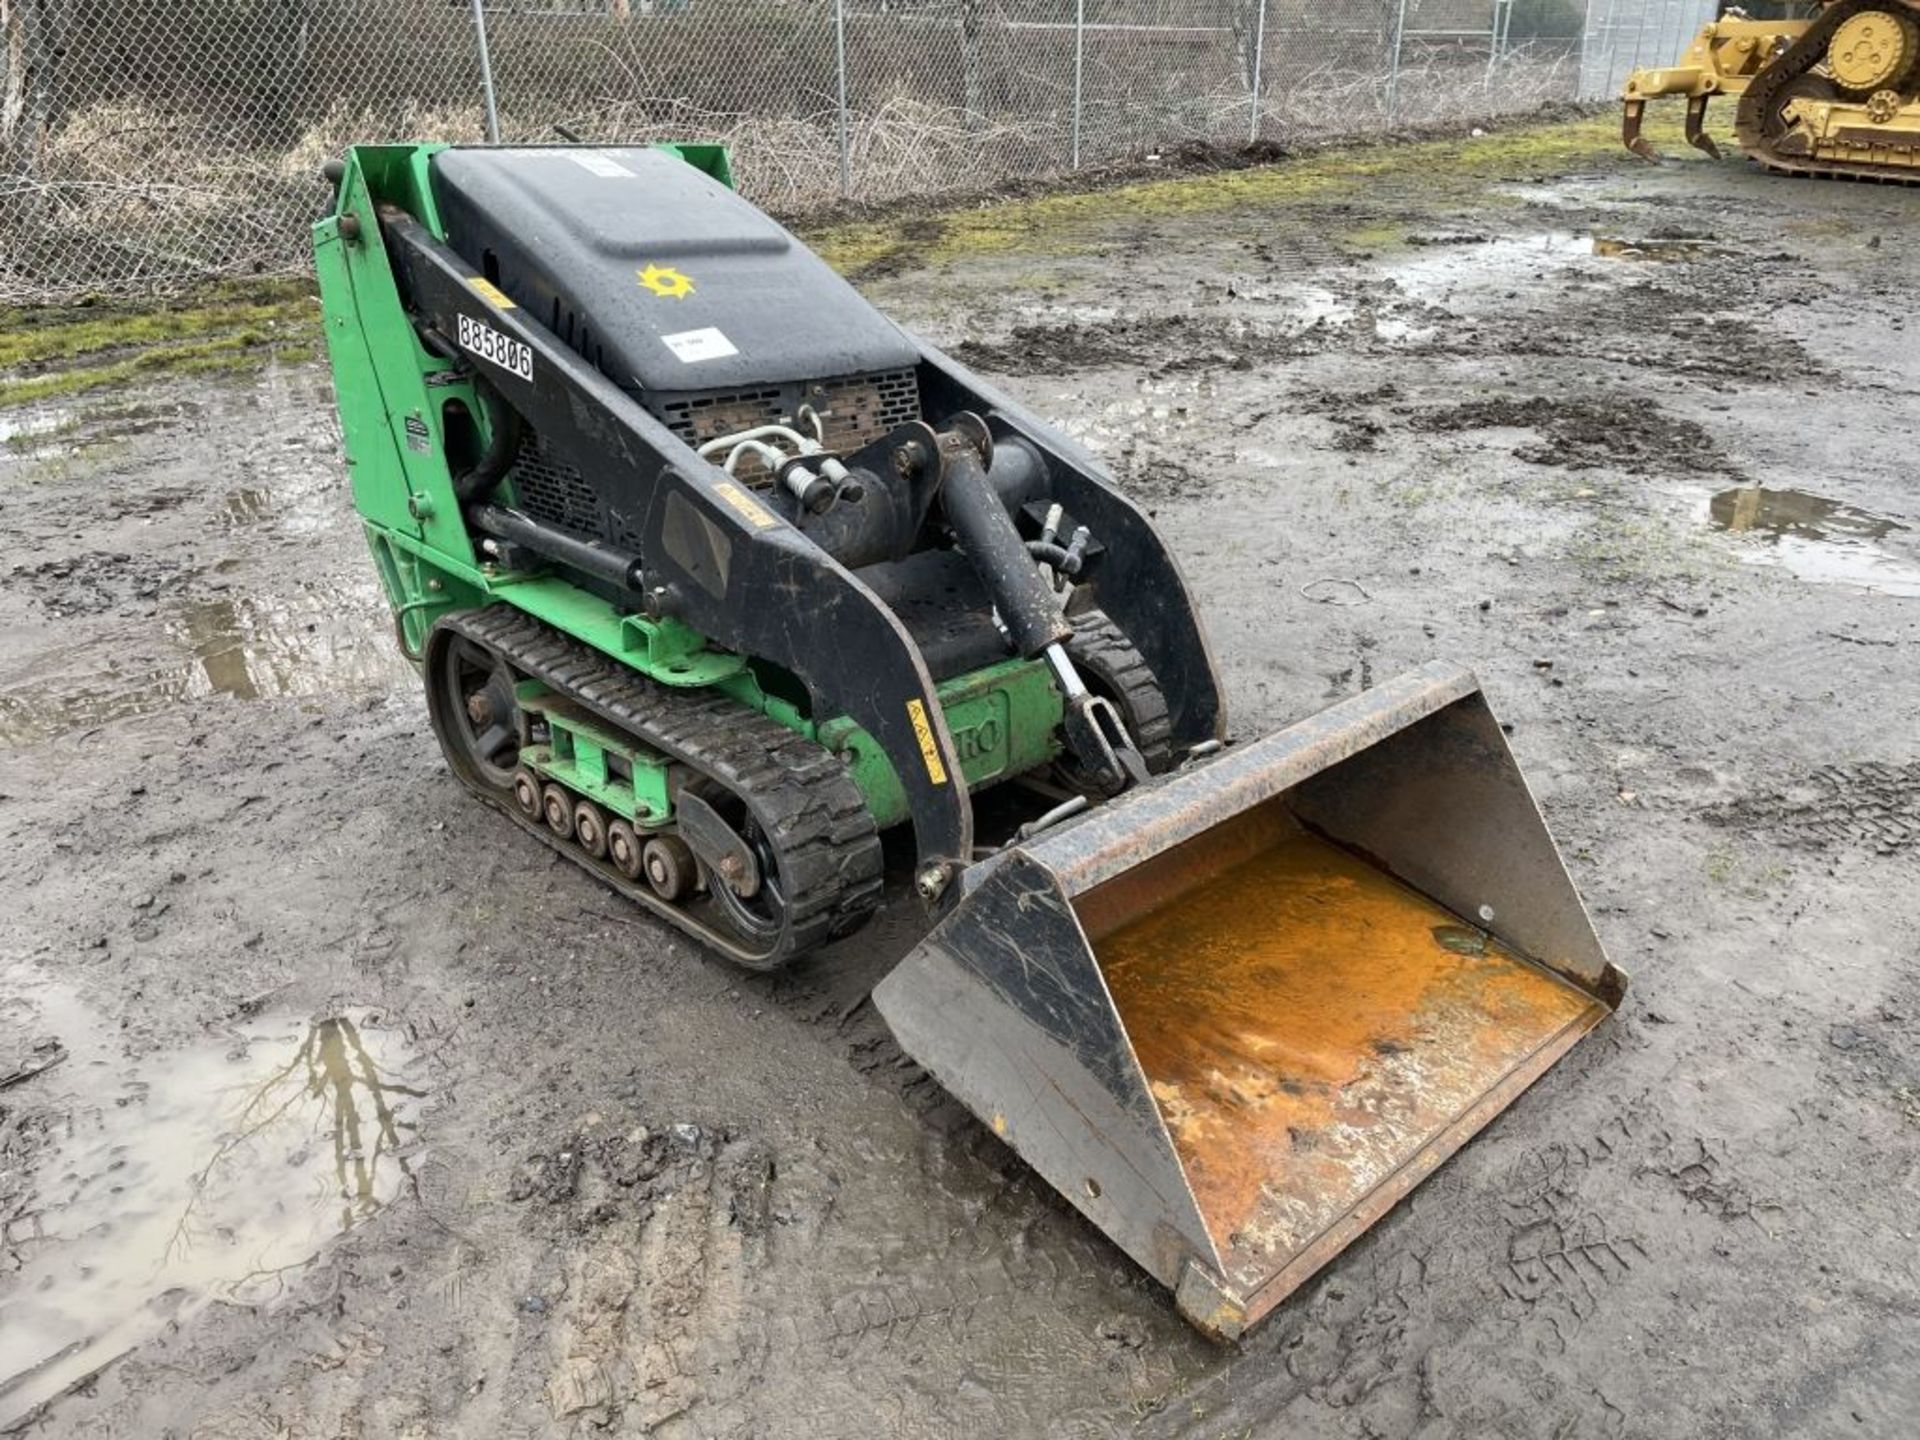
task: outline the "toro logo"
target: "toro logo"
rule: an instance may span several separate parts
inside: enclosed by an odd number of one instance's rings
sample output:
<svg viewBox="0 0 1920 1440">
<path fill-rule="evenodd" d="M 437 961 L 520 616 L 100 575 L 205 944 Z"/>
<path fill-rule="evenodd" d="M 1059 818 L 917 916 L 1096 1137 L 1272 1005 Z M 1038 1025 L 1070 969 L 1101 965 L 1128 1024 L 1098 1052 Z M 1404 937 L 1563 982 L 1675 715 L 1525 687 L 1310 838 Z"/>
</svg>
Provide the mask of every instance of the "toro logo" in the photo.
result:
<svg viewBox="0 0 1920 1440">
<path fill-rule="evenodd" d="M 963 762 L 975 760 L 997 753 L 1001 743 L 1001 726 L 998 719 L 990 716 L 976 725 L 956 729 L 952 733 L 958 755 Z"/>
</svg>

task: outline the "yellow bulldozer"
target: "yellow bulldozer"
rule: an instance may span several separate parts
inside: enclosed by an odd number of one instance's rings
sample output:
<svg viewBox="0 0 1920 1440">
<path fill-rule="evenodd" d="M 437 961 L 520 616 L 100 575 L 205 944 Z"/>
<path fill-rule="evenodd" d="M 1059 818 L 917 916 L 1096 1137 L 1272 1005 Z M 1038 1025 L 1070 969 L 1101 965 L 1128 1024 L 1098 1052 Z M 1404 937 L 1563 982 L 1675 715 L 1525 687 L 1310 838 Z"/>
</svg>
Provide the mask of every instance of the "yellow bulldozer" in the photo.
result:
<svg viewBox="0 0 1920 1440">
<path fill-rule="evenodd" d="M 1707 105 L 1716 94 L 1736 97 L 1735 136 L 1742 149 L 1762 166 L 1781 173 L 1910 182 L 1920 181 L 1920 0 L 1829 0 L 1799 18 L 1757 19 L 1730 7 L 1700 31 L 1676 66 L 1634 69 L 1624 84 L 1623 138 L 1628 148 L 1650 161 L 1660 158 L 1641 131 L 1648 100 L 1681 95 L 1688 101 L 1684 131 L 1688 143 L 1717 158 L 1721 152 L 1704 128 Z"/>
</svg>

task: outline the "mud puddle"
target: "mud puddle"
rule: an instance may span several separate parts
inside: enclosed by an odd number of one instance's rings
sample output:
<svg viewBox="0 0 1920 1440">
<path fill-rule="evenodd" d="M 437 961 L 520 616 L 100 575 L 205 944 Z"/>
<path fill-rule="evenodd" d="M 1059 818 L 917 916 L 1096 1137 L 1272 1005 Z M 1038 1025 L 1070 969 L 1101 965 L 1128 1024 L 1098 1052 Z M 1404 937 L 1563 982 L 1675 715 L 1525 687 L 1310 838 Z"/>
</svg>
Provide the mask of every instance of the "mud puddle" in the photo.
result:
<svg viewBox="0 0 1920 1440">
<path fill-rule="evenodd" d="M 1799 578 L 1813 582 L 1852 585 L 1893 596 L 1920 597 L 1920 562 L 1879 543 L 1908 528 L 1895 521 L 1807 491 L 1746 486 L 1720 491 L 1705 501 L 1702 518 L 1711 529 L 1743 538 L 1737 552 L 1745 562 L 1781 565 Z"/>
<path fill-rule="evenodd" d="M 1741 254 L 1737 248 L 1698 238 L 1635 238 L 1555 230 L 1522 235 L 1466 235 L 1437 237 L 1416 245 L 1417 254 L 1384 263 L 1380 268 L 1411 297 L 1429 301 L 1461 288 L 1496 287 L 1506 291 L 1522 278 L 1537 279 L 1561 271 L 1603 274 L 1616 262 L 1680 262 Z"/>
<path fill-rule="evenodd" d="M 288 600 L 254 595 L 210 598 L 179 605 L 164 623 L 165 635 L 179 647 L 173 656 L 126 658 L 111 641 L 59 654 L 57 673 L 26 677 L 0 692 L 0 745 L 22 745 L 123 719 L 151 715 L 218 694 L 248 701 L 266 698 L 381 693 L 413 679 L 384 622 L 386 610 L 370 581 L 362 581 L 333 596 L 306 593 Z"/>
<path fill-rule="evenodd" d="M 4 1247 L 13 1272 L 0 1286 L 0 1425 L 10 1422 L 207 1303 L 263 1304 L 280 1296 L 331 1239 L 371 1218 L 403 1191 L 417 1143 L 417 1112 L 427 1092 L 408 1078 L 412 1055 L 402 1035 L 355 1011 L 316 1020 L 286 1016 L 258 1019 L 193 1044 L 130 1061 L 103 1021 L 67 991 L 22 965 L 3 977 L 14 1002 L 67 1053 L 65 1063 L 33 1084 L 65 1110 L 36 1193 L 21 1197 L 5 1222 Z"/>
<path fill-rule="evenodd" d="M 1389 309 L 1384 311 L 1371 301 L 1343 295 L 1327 287 L 1306 285 L 1294 288 L 1287 296 L 1288 305 L 1304 320 L 1308 332 L 1320 328 L 1367 333 L 1389 346 L 1416 345 L 1433 340 L 1439 333 L 1438 321 L 1414 305 L 1397 307 L 1423 314 L 1421 319 L 1413 319 Z"/>
<path fill-rule="evenodd" d="M 54 407 L 45 409 L 16 412 L 0 412 L 0 447 L 15 451 L 37 450 L 47 438 L 65 431 L 75 423 L 75 413 L 70 407 Z"/>
<path fill-rule="evenodd" d="M 1617 237 L 1593 236 L 1591 243 L 1591 253 L 1597 257 L 1633 261 L 1671 262 L 1729 256 L 1744 253 L 1739 248 L 1703 238 L 1689 237 L 1664 238 L 1654 237 L 1635 239 Z"/>
<path fill-rule="evenodd" d="M 198 401 L 181 401 L 89 406 L 39 406 L 11 412 L 0 412 L 0 454 L 8 453 L 31 460 L 50 460 L 164 429 L 198 414 L 202 407 Z"/>
<path fill-rule="evenodd" d="M 352 521 L 353 511 L 349 494 L 325 465 L 314 463 L 314 454 L 329 443 L 294 436 L 276 453 L 250 467 L 250 483 L 227 492 L 219 502 L 218 521 L 227 532 L 236 534 L 263 529 L 292 539 L 337 533 L 343 520 Z"/>
<path fill-rule="evenodd" d="M 1565 231 L 1548 231 L 1535 234 L 1463 237 L 1458 244 L 1441 243 L 1423 246 L 1412 256 L 1385 261 L 1378 267 L 1410 297 L 1431 301 L 1461 287 L 1496 286 L 1509 289 L 1519 277 L 1575 266 L 1592 259 L 1592 237 Z"/>
</svg>

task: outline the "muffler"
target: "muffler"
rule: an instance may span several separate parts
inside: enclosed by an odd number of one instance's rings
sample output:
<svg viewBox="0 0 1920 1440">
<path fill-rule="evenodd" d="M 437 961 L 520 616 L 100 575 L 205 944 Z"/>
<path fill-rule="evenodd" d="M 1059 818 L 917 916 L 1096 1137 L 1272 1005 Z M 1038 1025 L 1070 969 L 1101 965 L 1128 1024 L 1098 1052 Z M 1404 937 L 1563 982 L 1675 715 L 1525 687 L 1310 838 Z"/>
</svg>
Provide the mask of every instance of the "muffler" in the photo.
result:
<svg viewBox="0 0 1920 1440">
<path fill-rule="evenodd" d="M 900 1045 L 1141 1266 L 1174 1291 L 1180 1311 L 1208 1335 L 1235 1340 L 1394 1205 L 1617 1007 L 1627 980 L 1608 960 L 1473 674 L 1460 668 L 1434 663 L 1000 853 L 963 873 L 963 899 L 873 993 Z"/>
</svg>

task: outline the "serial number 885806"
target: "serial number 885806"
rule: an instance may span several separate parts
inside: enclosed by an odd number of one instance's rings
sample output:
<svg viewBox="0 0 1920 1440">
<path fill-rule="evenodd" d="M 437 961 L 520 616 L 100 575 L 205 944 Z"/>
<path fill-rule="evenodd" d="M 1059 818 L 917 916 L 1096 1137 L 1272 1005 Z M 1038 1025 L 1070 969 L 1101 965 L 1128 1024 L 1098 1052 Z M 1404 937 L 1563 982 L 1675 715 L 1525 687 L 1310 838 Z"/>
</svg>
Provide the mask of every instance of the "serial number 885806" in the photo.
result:
<svg viewBox="0 0 1920 1440">
<path fill-rule="evenodd" d="M 530 346 L 500 333 L 488 326 L 465 315 L 458 316 L 458 343 L 461 348 L 525 380 L 532 381 L 533 359 Z"/>
</svg>

